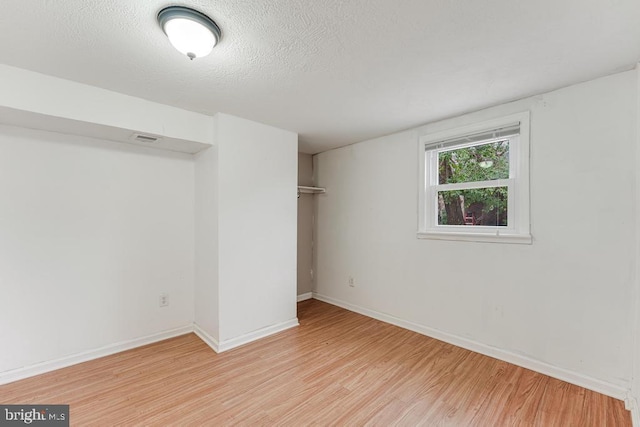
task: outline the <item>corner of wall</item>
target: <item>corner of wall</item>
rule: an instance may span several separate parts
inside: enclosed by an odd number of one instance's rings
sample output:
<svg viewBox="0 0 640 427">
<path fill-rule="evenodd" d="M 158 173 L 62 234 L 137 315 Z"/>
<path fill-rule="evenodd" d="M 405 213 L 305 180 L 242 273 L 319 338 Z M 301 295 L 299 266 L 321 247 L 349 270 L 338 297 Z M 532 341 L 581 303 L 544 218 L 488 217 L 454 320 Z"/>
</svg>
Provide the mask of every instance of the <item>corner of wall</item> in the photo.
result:
<svg viewBox="0 0 640 427">
<path fill-rule="evenodd" d="M 215 352 L 220 354 L 220 349 L 219 342 L 215 338 L 210 335 L 204 330 L 196 323 L 194 322 L 193 330 L 195 334 Z"/>
<path fill-rule="evenodd" d="M 217 339 L 219 335 L 218 263 L 218 155 L 217 132 L 217 115 L 211 119 L 212 133 L 212 146 L 198 154 L 195 159 L 195 202 L 194 213 L 195 217 L 194 226 L 195 230 L 194 285 L 194 323 L 198 326 L 199 336 L 217 352 Z"/>
<path fill-rule="evenodd" d="M 634 207 L 636 222 L 636 261 L 634 275 L 634 284 L 632 330 L 632 338 L 633 342 L 632 367 L 631 388 L 628 399 L 631 404 L 631 408 L 633 425 L 640 427 L 640 413 L 638 407 L 638 403 L 640 399 L 640 337 L 637 336 L 640 331 L 640 218 L 638 214 L 640 211 L 640 173 L 636 167 Z M 636 165 L 640 165 L 640 63 L 638 63 L 635 69 L 637 82 L 636 89 L 635 134 L 635 161 Z"/>
<path fill-rule="evenodd" d="M 636 398 L 630 394 L 624 400 L 626 410 L 630 411 L 632 424 L 633 427 L 640 427 L 640 412 L 638 406 L 638 402 Z"/>
</svg>

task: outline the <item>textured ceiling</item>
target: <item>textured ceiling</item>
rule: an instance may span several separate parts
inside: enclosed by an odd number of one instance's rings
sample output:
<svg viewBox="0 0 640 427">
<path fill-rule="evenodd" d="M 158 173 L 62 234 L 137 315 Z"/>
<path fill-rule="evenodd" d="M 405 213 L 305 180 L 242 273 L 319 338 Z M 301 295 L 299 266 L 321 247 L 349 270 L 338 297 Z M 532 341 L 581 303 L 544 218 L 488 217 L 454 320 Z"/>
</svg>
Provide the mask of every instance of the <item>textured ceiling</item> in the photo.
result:
<svg viewBox="0 0 640 427">
<path fill-rule="evenodd" d="M 165 0 L 2 0 L 0 15 L 0 62 L 211 115 L 220 111 L 293 131 L 300 134 L 301 150 L 314 153 L 571 84 L 633 67 L 640 58 L 640 1 L 636 0 L 302 0 L 186 0 L 180 4 L 196 8 L 213 18 L 222 29 L 223 39 L 210 56 L 192 62 L 172 48 L 154 19 L 158 10 L 171 3 Z"/>
</svg>

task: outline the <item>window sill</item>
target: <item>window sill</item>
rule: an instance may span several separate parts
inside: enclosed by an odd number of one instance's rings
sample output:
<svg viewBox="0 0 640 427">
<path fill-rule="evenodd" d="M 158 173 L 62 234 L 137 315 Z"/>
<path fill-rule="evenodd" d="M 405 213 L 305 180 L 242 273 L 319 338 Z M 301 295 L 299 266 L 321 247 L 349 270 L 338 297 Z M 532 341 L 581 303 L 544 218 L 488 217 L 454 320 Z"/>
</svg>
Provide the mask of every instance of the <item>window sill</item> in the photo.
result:
<svg viewBox="0 0 640 427">
<path fill-rule="evenodd" d="M 499 235 L 491 233 L 468 233 L 424 231 L 417 233 L 417 238 L 420 239 L 446 240 L 453 241 L 466 241 L 473 242 L 496 243 L 519 244 L 532 244 L 532 236 L 529 234 L 503 234 Z"/>
</svg>

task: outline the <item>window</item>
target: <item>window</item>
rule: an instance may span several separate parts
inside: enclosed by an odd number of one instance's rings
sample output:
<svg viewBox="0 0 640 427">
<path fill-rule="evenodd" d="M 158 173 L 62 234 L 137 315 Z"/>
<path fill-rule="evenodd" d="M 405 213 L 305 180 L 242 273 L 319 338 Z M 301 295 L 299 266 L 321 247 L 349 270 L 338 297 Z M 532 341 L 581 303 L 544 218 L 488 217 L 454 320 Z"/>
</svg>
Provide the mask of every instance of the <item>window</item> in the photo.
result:
<svg viewBox="0 0 640 427">
<path fill-rule="evenodd" d="M 419 221 L 418 238 L 495 242 L 531 243 L 529 216 L 529 112 L 460 128 L 422 136 L 419 145 L 420 166 Z"/>
</svg>

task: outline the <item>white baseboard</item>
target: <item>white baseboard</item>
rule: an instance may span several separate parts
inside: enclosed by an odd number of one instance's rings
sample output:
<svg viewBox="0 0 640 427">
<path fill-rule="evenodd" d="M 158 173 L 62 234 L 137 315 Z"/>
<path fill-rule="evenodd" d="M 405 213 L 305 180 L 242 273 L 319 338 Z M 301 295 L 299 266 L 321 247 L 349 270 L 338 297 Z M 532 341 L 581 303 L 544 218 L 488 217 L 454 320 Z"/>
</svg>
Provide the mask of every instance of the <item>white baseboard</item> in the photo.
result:
<svg viewBox="0 0 640 427">
<path fill-rule="evenodd" d="M 313 298 L 388 323 L 446 342 L 450 344 L 504 361 L 568 382 L 612 397 L 621 400 L 625 400 L 628 391 L 625 387 L 610 383 L 568 370 L 506 350 L 486 345 L 482 343 L 408 321 L 389 315 L 372 310 L 340 300 L 313 292 Z M 633 424 L 639 427 L 640 424 Z"/>
<path fill-rule="evenodd" d="M 109 345 L 96 349 L 74 354 L 53 360 L 40 363 L 4 372 L 0 372 L 0 385 L 5 384 L 70 366 L 110 355 L 167 339 L 193 332 L 193 324 L 182 327 L 142 337 Z"/>
<path fill-rule="evenodd" d="M 299 302 L 311 299 L 313 298 L 313 294 L 312 292 L 308 292 L 308 293 L 301 294 L 297 296 L 297 302 Z"/>
<path fill-rule="evenodd" d="M 218 341 L 202 329 L 198 324 L 194 323 L 193 328 L 194 333 L 214 351 L 214 352 L 219 353 L 219 345 Z"/>
<path fill-rule="evenodd" d="M 217 353 L 223 352 L 299 325 L 298 319 L 294 318 L 235 338 L 230 339 L 220 343 L 198 325 L 194 323 L 178 328 L 139 338 L 109 345 L 97 349 L 79 353 L 25 367 L 3 372 L 0 372 L 0 385 L 6 384 L 52 371 L 114 354 L 189 333 L 194 333 Z"/>
<path fill-rule="evenodd" d="M 251 332 L 238 337 L 222 341 L 218 345 L 219 352 L 223 352 L 271 335 L 299 325 L 297 317 L 289 320 Z"/>
</svg>

